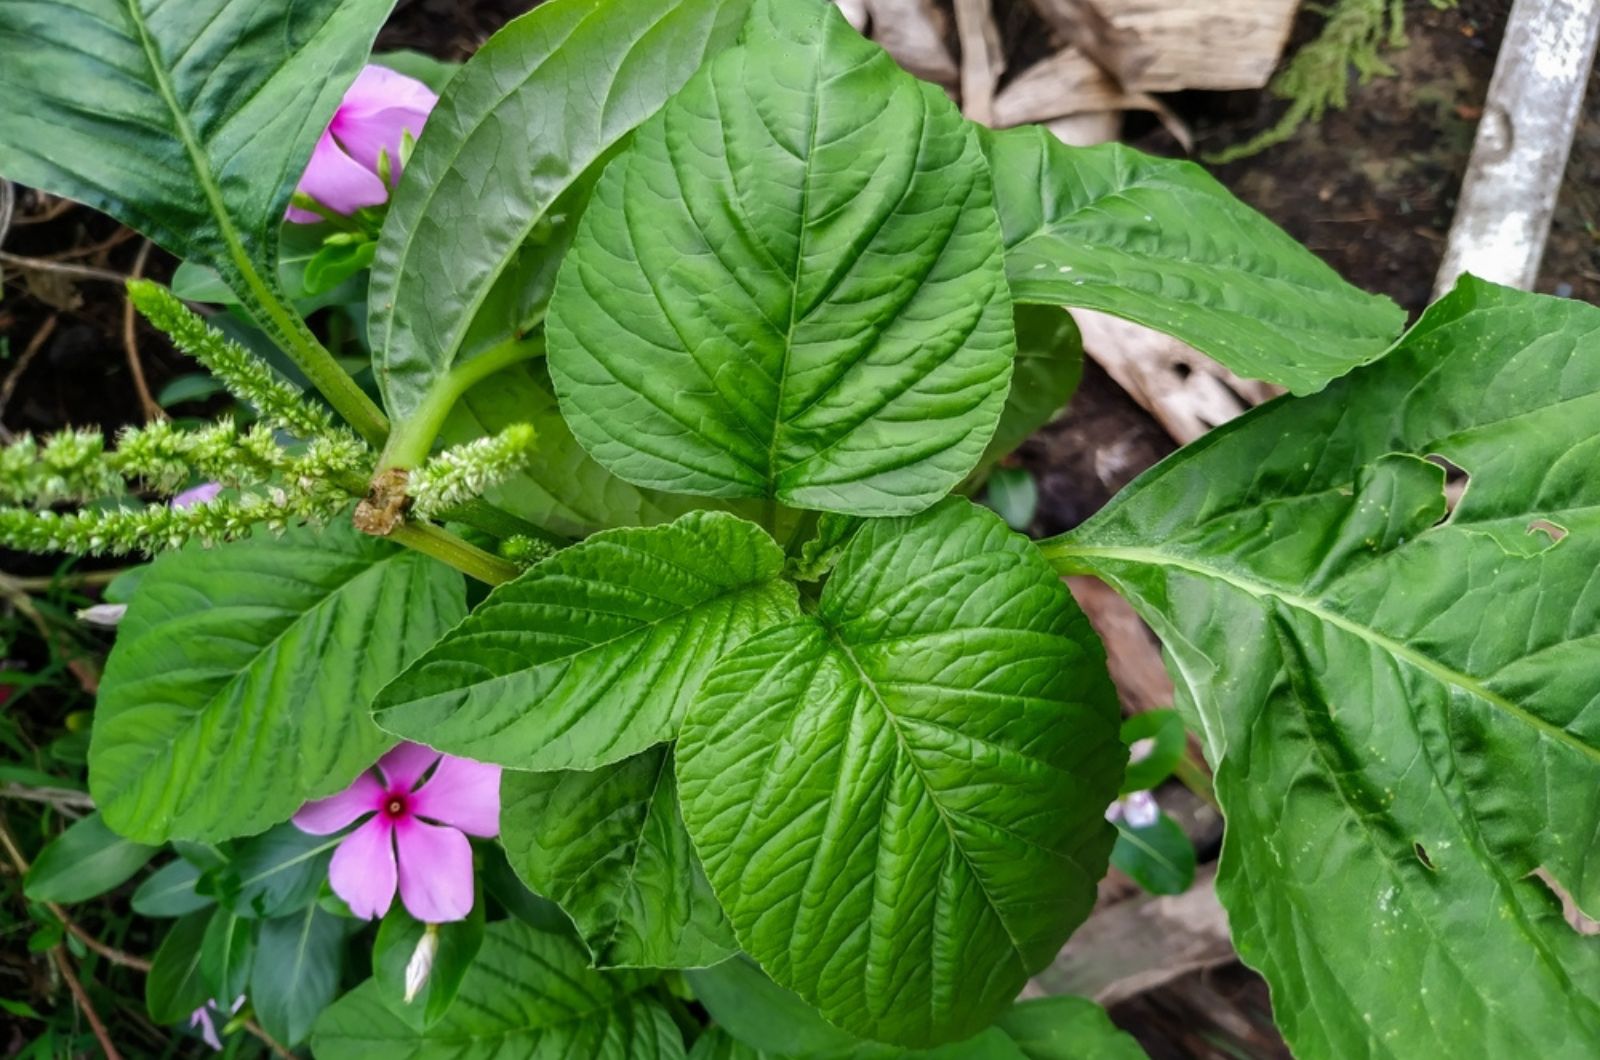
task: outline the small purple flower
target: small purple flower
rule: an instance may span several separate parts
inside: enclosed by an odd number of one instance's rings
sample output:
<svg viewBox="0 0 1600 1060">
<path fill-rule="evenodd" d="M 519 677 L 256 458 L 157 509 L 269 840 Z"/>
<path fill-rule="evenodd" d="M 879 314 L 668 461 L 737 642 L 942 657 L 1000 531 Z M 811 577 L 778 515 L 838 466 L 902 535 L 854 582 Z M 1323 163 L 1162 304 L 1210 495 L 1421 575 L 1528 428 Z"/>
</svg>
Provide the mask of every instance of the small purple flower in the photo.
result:
<svg viewBox="0 0 1600 1060">
<path fill-rule="evenodd" d="M 366 817 L 337 847 L 330 866 L 330 885 L 357 918 L 383 917 L 392 904 L 397 885 L 404 906 L 419 922 L 438 923 L 465 919 L 473 905 L 472 851 L 466 836 L 492 837 L 498 834 L 500 767 L 445 755 L 424 746 L 408 743 L 397 746 L 341 793 L 306 805 L 292 818 L 298 828 L 315 835 L 331 835 Z"/>
<path fill-rule="evenodd" d="M 207 503 L 215 499 L 222 491 L 222 484 L 215 482 L 207 482 L 183 491 L 172 497 L 170 506 L 175 509 L 183 509 Z"/>
<path fill-rule="evenodd" d="M 417 138 L 438 98 L 424 83 L 381 66 L 367 65 L 349 89 L 317 144 L 297 189 L 330 210 L 348 215 L 363 207 L 380 205 L 387 200 L 389 192 L 380 176 L 380 156 L 387 155 L 391 182 L 398 182 L 402 166 L 401 148 L 405 133 Z M 292 206 L 287 211 L 288 220 L 298 223 L 315 223 L 323 219 L 315 213 Z"/>
<path fill-rule="evenodd" d="M 217 1000 L 211 999 L 191 1013 L 189 1024 L 191 1028 L 199 1027 L 204 1041 L 216 1051 L 222 1051 L 223 1045 L 214 1022 L 213 1012 L 222 1015 L 222 1006 Z M 244 1003 L 245 998 L 242 994 L 234 1002 L 228 1014 L 237 1013 Z"/>
<path fill-rule="evenodd" d="M 1156 823 L 1160 816 L 1160 809 L 1151 791 L 1134 791 L 1124 798 L 1113 802 L 1106 811 L 1106 820 L 1114 822 L 1122 818 L 1130 828 L 1138 829 L 1150 827 Z"/>
</svg>

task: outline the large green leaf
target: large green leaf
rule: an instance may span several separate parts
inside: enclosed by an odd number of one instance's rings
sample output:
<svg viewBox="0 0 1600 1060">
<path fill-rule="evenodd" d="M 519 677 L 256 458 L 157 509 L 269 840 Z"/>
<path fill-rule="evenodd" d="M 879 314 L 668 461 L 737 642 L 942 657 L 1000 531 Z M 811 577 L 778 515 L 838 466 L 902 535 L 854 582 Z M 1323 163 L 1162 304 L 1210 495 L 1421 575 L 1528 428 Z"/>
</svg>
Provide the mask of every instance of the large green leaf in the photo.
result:
<svg viewBox="0 0 1600 1060">
<path fill-rule="evenodd" d="M 480 952 L 464 978 L 457 999 L 444 1016 L 424 1031 L 417 1031 L 385 1004 L 374 981 L 367 981 L 329 1008 L 317 1025 L 313 1045 L 318 1060 L 362 1060 L 379 1055 L 387 1060 L 555 1060 L 581 1057 L 585 1060 L 676 1060 L 684 1055 L 681 1034 L 664 1008 L 638 993 L 649 979 L 637 973 L 604 974 L 588 969 L 586 954 L 576 941 L 536 930 L 514 919 L 488 924 Z"/>
<path fill-rule="evenodd" d="M 0 151 L 0 173 L 13 180 L 85 202 L 140 230 L 179 256 L 213 266 L 257 312 L 261 324 L 281 340 L 305 326 L 281 308 L 274 260 L 286 204 L 315 142 L 363 60 L 394 0 L 302 0 L 293 4 L 258 0 L 70 0 L 14 0 L 0 5 Z"/>
<path fill-rule="evenodd" d="M 210 990 L 201 973 L 202 943 L 213 914 L 210 910 L 188 914 L 175 922 L 157 950 L 145 981 L 146 1008 L 152 1020 L 158 1023 L 174 1023 L 185 1018 L 208 999 Z"/>
<path fill-rule="evenodd" d="M 859 37 L 829 4 L 778 4 L 745 45 L 718 55 L 648 124 L 602 177 L 559 278 L 548 325 L 552 379 L 573 432 L 603 466 L 641 487 L 726 497 L 772 497 L 799 508 L 900 515 L 924 508 L 957 484 L 977 463 L 1004 403 L 1014 343 L 990 179 L 975 134 L 940 90 L 909 77 L 882 50 Z"/>
<path fill-rule="evenodd" d="M 1573 932 L 1536 870 L 1544 870 L 1590 915 L 1600 914 L 1600 716 L 1594 678 L 1600 634 L 1600 478 L 1593 473 L 1600 447 L 1600 309 L 1512 291 L 1469 279 L 1434 307 L 1386 359 L 1308 399 L 1277 402 L 1221 428 L 1148 473 L 1088 524 L 1044 547 L 1061 568 L 1097 574 L 1124 592 L 1163 638 L 1181 703 L 1208 747 L 1228 824 L 1218 884 L 1241 954 L 1267 976 L 1285 1035 L 1300 1057 L 1592 1056 L 1600 1053 L 1600 940 Z M 1450 514 L 1443 469 L 1436 455 L 1471 475 L 1465 494 Z"/>
<path fill-rule="evenodd" d="M 1117 708 L 1098 643 L 1063 585 L 1029 544 L 988 511 L 954 498 L 915 518 L 871 521 L 850 541 L 813 614 L 754 636 L 725 657 L 709 675 L 681 728 L 677 764 L 684 819 L 740 943 L 781 984 L 797 992 L 832 1022 L 856 1035 L 920 1046 L 968 1037 L 989 1022 L 1088 913 L 1113 840 L 1102 813 L 1116 792 L 1126 755 L 1118 738 Z"/>
<path fill-rule="evenodd" d="M 340 519 L 329 526 L 167 554 L 153 563 L 123 621 L 102 682 L 89 755 L 91 791 L 109 826 L 128 837 L 150 843 L 175 837 L 217 839 L 257 832 L 291 815 L 303 802 L 341 790 L 391 743 L 373 724 L 366 708 L 382 685 L 461 617 L 465 610 L 463 578 L 440 563 L 360 533 Z"/>
<path fill-rule="evenodd" d="M 967 1040 L 927 1050 L 901 1048 L 854 1038 L 827 1023 L 798 997 L 773 983 L 745 958 L 735 958 L 712 968 L 687 972 L 684 978 L 716 1023 L 709 1034 L 721 1031 L 707 1055 L 735 1060 L 1042 1060 L 1136 1060 L 1145 1056 L 1132 1039 L 1112 1025 L 1104 1009 L 1085 999 L 1064 996 L 1021 1002 L 1008 1008 L 993 1025 Z"/>
<path fill-rule="evenodd" d="M 1275 225 L 1239 201 L 1194 163 L 1149 157 L 1118 143 L 1090 148 L 1068 147 L 1042 128 L 984 133 L 984 142 L 995 176 L 995 196 L 1005 234 L 1007 274 L 1016 300 L 1100 310 L 1178 337 L 1244 377 L 1265 379 L 1303 393 L 1381 355 L 1404 324 L 1404 313 L 1389 300 L 1359 291 Z"/>
<path fill-rule="evenodd" d="M 345 922 L 314 904 L 294 915 L 262 922 L 250 975 L 249 997 L 264 1029 L 286 1045 L 297 1045 L 308 1036 L 316 1020 L 337 995 L 343 967 Z"/>
<path fill-rule="evenodd" d="M 501 840 L 513 867 L 532 889 L 559 902 L 576 923 L 598 967 L 698 968 L 720 962 L 738 949 L 732 931 L 705 878 L 680 818 L 669 750 L 662 746 L 591 772 L 506 773 L 502 783 Z"/>
<path fill-rule="evenodd" d="M 708 668 L 730 647 L 753 633 L 797 614 L 796 593 L 781 577 L 783 554 L 761 528 L 725 513 L 694 512 L 667 526 L 610 530 L 564 550 L 495 590 L 473 614 L 382 691 L 374 707 L 384 729 L 457 755 L 526 770 L 594 769 L 673 738 L 687 703 Z"/>
<path fill-rule="evenodd" d="M 515 333 L 525 322 L 526 259 L 545 257 L 546 247 L 524 248 L 541 224 L 552 225 L 552 210 L 614 146 L 667 101 L 707 56 L 733 43 L 752 0 L 554 0 L 503 27 L 450 81 L 407 166 L 407 178 L 395 195 L 373 267 L 370 329 L 381 386 L 391 414 L 403 418 L 424 403 L 433 387 L 457 364 Z M 502 311 L 494 327 L 473 329 L 485 308 Z"/>
<path fill-rule="evenodd" d="M 158 848 L 128 841 L 107 827 L 98 812 L 78 820 L 43 848 L 27 873 L 24 883 L 24 894 L 29 900 L 72 903 L 87 900 L 111 890 L 126 881 L 155 855 Z"/>
<path fill-rule="evenodd" d="M 605 529 L 666 522 L 704 505 L 704 499 L 672 495 L 640 488 L 618 478 L 596 463 L 575 439 L 562 417 L 541 364 L 518 365 L 496 374 L 468 390 L 454 408 L 440 436 L 450 444 L 463 443 L 523 422 L 533 426 L 539 440 L 524 470 L 488 490 L 487 496 L 495 505 L 559 534 L 580 537 Z"/>
</svg>

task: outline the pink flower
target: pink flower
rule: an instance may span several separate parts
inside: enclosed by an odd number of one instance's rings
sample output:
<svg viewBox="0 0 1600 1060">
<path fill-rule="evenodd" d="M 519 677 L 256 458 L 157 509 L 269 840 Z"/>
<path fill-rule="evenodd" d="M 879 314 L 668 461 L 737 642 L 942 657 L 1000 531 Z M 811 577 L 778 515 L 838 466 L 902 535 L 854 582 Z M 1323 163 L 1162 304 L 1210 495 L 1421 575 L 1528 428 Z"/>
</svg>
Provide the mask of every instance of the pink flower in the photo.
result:
<svg viewBox="0 0 1600 1060">
<path fill-rule="evenodd" d="M 189 1024 L 191 1028 L 199 1027 L 204 1041 L 216 1051 L 222 1051 L 223 1045 L 214 1023 L 213 1012 L 222 1014 L 222 1006 L 217 1000 L 211 999 L 191 1013 Z M 245 998 L 242 994 L 235 1000 L 228 1014 L 237 1013 L 244 1003 Z"/>
<path fill-rule="evenodd" d="M 171 498 L 170 506 L 175 509 L 185 509 L 190 507 L 207 503 L 215 499 L 222 491 L 222 484 L 215 482 L 207 482 L 183 491 Z"/>
<path fill-rule="evenodd" d="M 421 922 L 436 923 L 465 919 L 473 905 L 472 851 L 465 834 L 489 838 L 498 834 L 500 767 L 449 756 L 417 744 L 400 744 L 342 793 L 306 805 L 292 818 L 297 827 L 316 836 L 335 833 L 371 814 L 340 843 L 330 865 L 330 886 L 358 918 L 379 918 L 389 910 L 397 885 L 405 908 Z"/>
<path fill-rule="evenodd" d="M 388 191 L 379 175 L 379 155 L 386 153 L 392 182 L 398 183 L 402 168 L 401 147 L 404 133 L 417 138 L 438 97 L 422 82 L 377 65 L 367 65 L 347 91 L 326 130 L 319 139 L 297 189 L 332 211 L 348 215 L 363 207 L 380 205 L 388 199 Z M 314 224 L 322 219 L 318 214 L 292 206 L 286 211 L 289 221 Z"/>
</svg>

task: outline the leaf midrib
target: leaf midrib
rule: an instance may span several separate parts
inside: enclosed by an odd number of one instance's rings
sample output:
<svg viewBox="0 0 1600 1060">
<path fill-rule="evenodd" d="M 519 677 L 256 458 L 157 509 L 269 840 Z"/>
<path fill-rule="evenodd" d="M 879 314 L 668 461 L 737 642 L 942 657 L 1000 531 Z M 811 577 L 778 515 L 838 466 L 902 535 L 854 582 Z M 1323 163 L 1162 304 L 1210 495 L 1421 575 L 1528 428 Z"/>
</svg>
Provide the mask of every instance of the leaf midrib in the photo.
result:
<svg viewBox="0 0 1600 1060">
<path fill-rule="evenodd" d="M 858 679 L 884 714 L 895 737 L 899 753 L 909 763 L 944 825 L 951 847 L 957 851 L 992 913 L 1004 932 L 1020 969 L 1026 974 L 1030 969 L 1022 947 L 990 891 L 987 882 L 974 865 L 958 838 L 950 817 L 950 813 L 937 796 L 937 792 L 910 748 L 897 716 L 848 644 L 832 626 L 818 617 L 817 622 L 832 644 L 848 662 Z"/>
<path fill-rule="evenodd" d="M 1566 730 L 1542 718 L 1487 687 L 1482 681 L 1451 667 L 1394 638 L 1328 608 L 1313 599 L 1286 592 L 1265 583 L 1195 561 L 1150 548 L 1107 546 L 1083 546 L 1067 543 L 1054 552 L 1061 558 L 1107 559 L 1178 570 L 1226 584 L 1258 600 L 1272 600 L 1350 634 L 1389 655 L 1436 679 L 1439 683 L 1460 690 L 1600 765 L 1600 747 L 1591 747 Z"/>
</svg>

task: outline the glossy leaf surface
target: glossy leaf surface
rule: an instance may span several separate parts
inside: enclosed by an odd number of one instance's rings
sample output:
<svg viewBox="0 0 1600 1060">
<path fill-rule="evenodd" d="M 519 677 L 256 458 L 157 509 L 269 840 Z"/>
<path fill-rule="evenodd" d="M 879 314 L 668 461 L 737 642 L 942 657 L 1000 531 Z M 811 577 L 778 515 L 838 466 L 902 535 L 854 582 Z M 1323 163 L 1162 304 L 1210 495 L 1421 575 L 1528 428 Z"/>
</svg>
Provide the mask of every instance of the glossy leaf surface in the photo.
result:
<svg viewBox="0 0 1600 1060">
<path fill-rule="evenodd" d="M 815 614 L 758 634 L 725 656 L 708 678 L 683 724 L 677 766 L 685 821 L 740 942 L 779 983 L 797 992 L 832 1022 L 856 1035 L 921 1046 L 966 1038 L 988 1024 L 1087 913 L 1112 842 L 1103 814 L 1121 778 L 1124 755 L 1117 737 L 1117 710 L 1098 643 L 1064 587 L 1029 544 L 984 510 L 954 498 L 915 518 L 869 521 L 852 540 L 822 592 Z"/>
<path fill-rule="evenodd" d="M 730 647 L 759 629 L 793 616 L 798 608 L 793 588 L 781 581 L 782 553 L 760 527 L 723 513 L 697 511 L 667 526 L 607 531 L 561 551 L 495 591 L 474 613 L 383 691 L 376 705 L 378 721 L 386 730 L 451 753 L 520 769 L 590 769 L 626 758 L 674 736 L 688 700 L 708 668 Z"/>
<path fill-rule="evenodd" d="M 392 742 L 373 724 L 366 708 L 379 689 L 465 612 L 462 576 L 435 561 L 363 534 L 343 523 L 244 540 L 205 550 L 196 546 L 155 560 L 122 622 L 102 681 L 90 751 L 90 788 L 109 826 L 132 839 L 153 842 L 173 837 L 219 839 L 256 832 L 285 819 L 307 801 L 342 789 Z"/>
<path fill-rule="evenodd" d="M 1044 547 L 1061 568 L 1095 574 L 1119 588 L 1163 637 L 1181 705 L 1208 747 L 1227 824 L 1219 886 L 1241 954 L 1272 983 L 1276 1016 L 1298 1056 L 1353 1058 L 1427 1054 L 1580 1056 L 1600 1052 L 1600 940 L 1575 933 L 1537 871 L 1543 870 L 1592 916 L 1600 910 L 1600 717 L 1593 678 L 1600 609 L 1593 586 L 1600 561 L 1600 435 L 1600 309 L 1467 280 L 1426 314 L 1389 357 L 1308 399 L 1274 403 L 1223 427 L 1151 471 L 1081 529 Z M 1433 456 L 1466 471 L 1467 487 L 1451 511 L 1444 467 Z"/>
<path fill-rule="evenodd" d="M 507 773 L 502 782 L 501 841 L 514 868 L 533 890 L 558 902 L 576 922 L 597 967 L 695 968 L 716 964 L 737 950 L 730 925 L 719 907 L 692 848 L 679 813 L 670 752 L 656 747 L 626 760 L 591 772 Z"/>
<path fill-rule="evenodd" d="M 492 37 L 452 79 L 430 117 L 387 218 L 373 270 L 370 329 L 381 387 L 390 413 L 403 418 L 424 402 L 432 386 L 457 363 L 514 334 L 520 325 L 524 248 L 541 224 L 552 225 L 552 209 L 597 163 L 687 80 L 706 55 L 734 43 L 751 0 L 554 0 L 513 21 Z M 487 303 L 502 303 L 499 320 L 475 337 L 473 327 Z M 534 245 L 525 254 L 536 258 L 542 251 Z"/>
<path fill-rule="evenodd" d="M 773 497 L 792 507 L 874 514 L 905 514 L 929 506 L 972 470 L 993 431 L 1008 385 L 1014 342 L 989 176 L 975 134 L 943 93 L 908 76 L 827 4 L 779 4 L 746 44 L 716 57 L 650 122 L 602 176 L 558 281 L 548 323 L 551 375 L 572 431 L 603 466 L 641 487 L 725 497 Z"/>
<path fill-rule="evenodd" d="M 995 178 L 995 196 L 1005 234 L 1007 272 L 1014 298 L 1022 302 L 1094 309 L 1137 322 L 1185 341 L 1242 376 L 1267 380 L 1301 393 L 1316 391 L 1330 380 L 1381 355 L 1404 324 L 1404 313 L 1389 300 L 1359 291 L 1267 219 L 1240 202 L 1196 164 L 1147 156 L 1117 143 L 1090 148 L 1068 147 L 1042 128 L 1032 127 L 983 134 Z"/>
</svg>

